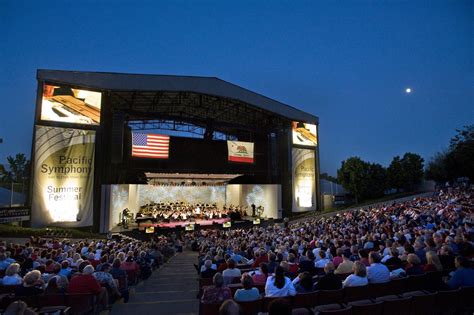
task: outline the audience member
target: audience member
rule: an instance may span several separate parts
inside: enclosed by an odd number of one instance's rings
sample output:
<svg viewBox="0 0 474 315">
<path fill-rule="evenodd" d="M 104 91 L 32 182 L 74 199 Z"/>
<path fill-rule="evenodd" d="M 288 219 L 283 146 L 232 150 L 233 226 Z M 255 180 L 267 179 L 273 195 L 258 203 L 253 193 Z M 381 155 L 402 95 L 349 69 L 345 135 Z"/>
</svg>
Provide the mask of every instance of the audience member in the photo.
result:
<svg viewBox="0 0 474 315">
<path fill-rule="evenodd" d="M 238 304 L 235 301 L 231 300 L 227 300 L 223 302 L 219 309 L 219 315 L 239 315 L 240 313 L 240 308 Z"/>
<path fill-rule="evenodd" d="M 342 282 L 340 278 L 334 274 L 335 268 L 333 263 L 331 262 L 327 262 L 324 268 L 325 275 L 320 278 L 314 286 L 315 290 L 337 290 L 342 288 Z"/>
<path fill-rule="evenodd" d="M 335 272 L 335 274 L 348 274 L 352 272 L 352 268 L 354 263 L 350 260 L 350 252 L 343 252 L 341 253 L 342 257 L 342 262 L 340 262 Z"/>
<path fill-rule="evenodd" d="M 232 292 L 228 287 L 224 285 L 224 279 L 221 273 L 216 273 L 213 278 L 213 286 L 206 287 L 201 298 L 201 303 L 211 304 L 220 303 L 228 299 L 232 299 Z"/>
<path fill-rule="evenodd" d="M 228 268 L 224 270 L 222 274 L 224 278 L 224 282 L 227 284 L 229 284 L 234 280 L 232 279 L 237 278 L 241 276 L 241 272 L 240 269 L 236 268 L 236 263 L 232 258 L 227 261 Z"/>
<path fill-rule="evenodd" d="M 210 259 L 205 261 L 203 266 L 204 268 L 205 269 L 201 268 L 201 272 L 200 274 L 201 278 L 213 278 L 213 277 L 217 272 L 218 271 L 214 268 L 211 267 L 213 267 L 212 260 L 210 260 Z"/>
<path fill-rule="evenodd" d="M 5 275 L 2 280 L 2 284 L 5 285 L 18 285 L 22 284 L 22 279 L 20 275 L 19 276 L 20 269 L 20 265 L 17 263 L 11 263 L 7 268 L 5 272 Z"/>
<path fill-rule="evenodd" d="M 259 269 L 253 274 L 252 278 L 254 283 L 260 285 L 262 284 L 265 285 L 269 273 L 268 272 L 268 264 L 263 262 L 259 265 Z"/>
<path fill-rule="evenodd" d="M 16 287 L 15 292 L 15 296 L 28 296 L 35 295 L 43 293 L 45 286 L 45 282 L 41 278 L 41 272 L 37 270 L 34 270 L 29 272 L 24 276 L 23 281 L 23 285 Z"/>
<path fill-rule="evenodd" d="M 456 271 L 453 272 L 450 279 L 447 283 L 450 288 L 454 289 L 460 287 L 474 287 L 474 270 L 471 265 L 468 259 L 462 256 L 457 256 L 455 259 L 455 263 Z"/>
<path fill-rule="evenodd" d="M 311 275 L 309 272 L 305 271 L 305 272 L 299 274 L 298 277 L 293 280 L 293 283 L 295 287 L 296 292 L 299 293 L 308 293 L 313 291 L 313 280 Z"/>
<path fill-rule="evenodd" d="M 426 259 L 427 263 L 424 265 L 423 270 L 425 272 L 431 272 L 442 271 L 443 267 L 438 256 L 435 251 L 428 251 L 426 254 Z"/>
<path fill-rule="evenodd" d="M 384 265 L 380 263 L 380 257 L 378 253 L 376 252 L 370 252 L 369 255 L 369 259 L 370 265 L 367 269 L 367 277 L 369 282 L 372 283 L 384 283 L 390 281 L 390 272 L 388 268 Z"/>
<path fill-rule="evenodd" d="M 414 254 L 409 254 L 407 258 L 407 263 L 408 263 L 405 268 L 405 271 L 407 276 L 414 275 L 420 275 L 424 273 L 423 269 L 421 265 L 421 262 L 418 255 Z"/>
<path fill-rule="evenodd" d="M 368 285 L 367 273 L 365 265 L 358 261 L 356 261 L 353 265 L 352 269 L 353 273 L 353 274 L 349 275 L 343 282 L 343 286 L 346 287 L 350 287 L 363 286 Z"/>
<path fill-rule="evenodd" d="M 251 276 L 246 273 L 242 274 L 241 282 L 243 286 L 243 289 L 237 289 L 234 295 L 234 299 L 237 301 L 252 301 L 256 300 L 260 298 L 260 294 L 258 289 L 254 287 L 253 286 L 253 281 Z"/>
<path fill-rule="evenodd" d="M 296 291 L 293 284 L 289 278 L 285 276 L 285 270 L 281 266 L 277 266 L 275 270 L 275 274 L 272 276 L 268 276 L 265 287 L 265 296 L 270 297 L 282 297 L 291 295 L 292 296 L 296 295 Z"/>
</svg>

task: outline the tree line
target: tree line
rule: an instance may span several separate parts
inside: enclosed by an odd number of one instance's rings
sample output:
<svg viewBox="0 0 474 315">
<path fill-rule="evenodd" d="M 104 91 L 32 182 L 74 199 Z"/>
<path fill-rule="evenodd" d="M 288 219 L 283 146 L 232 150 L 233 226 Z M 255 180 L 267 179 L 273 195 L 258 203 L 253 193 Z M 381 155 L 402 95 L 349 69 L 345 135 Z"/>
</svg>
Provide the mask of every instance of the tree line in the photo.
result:
<svg viewBox="0 0 474 315">
<path fill-rule="evenodd" d="M 446 150 L 436 153 L 432 159 L 428 163 L 425 175 L 426 178 L 441 183 L 452 181 L 462 177 L 468 177 L 472 184 L 474 181 L 474 125 L 468 125 L 456 130 L 457 134 L 450 140 L 449 146 Z"/>
<path fill-rule="evenodd" d="M 386 168 L 377 163 L 371 163 L 363 160 L 359 157 L 351 157 L 343 161 L 337 172 L 337 180 L 345 189 L 353 194 L 356 203 L 366 199 L 377 198 L 383 196 L 388 189 L 394 189 L 397 191 L 413 191 L 423 178 L 424 159 L 418 154 L 407 152 L 402 157 L 398 156 L 394 157 L 388 168 Z"/>
<path fill-rule="evenodd" d="M 402 157 L 398 156 L 394 157 L 387 169 L 380 164 L 364 161 L 359 157 L 351 157 L 343 161 L 337 172 L 337 182 L 343 186 L 346 190 L 352 193 L 355 199 L 356 203 L 366 199 L 377 198 L 383 196 L 387 190 L 403 191 L 407 192 L 414 191 L 419 183 L 424 179 L 433 180 L 439 184 L 465 177 L 474 183 L 474 125 L 469 125 L 457 130 L 455 136 L 451 138 L 448 149 L 437 153 L 428 163 L 424 170 L 424 159 L 419 155 L 415 153 L 407 152 Z M 331 177 L 326 174 L 326 177 Z"/>
</svg>

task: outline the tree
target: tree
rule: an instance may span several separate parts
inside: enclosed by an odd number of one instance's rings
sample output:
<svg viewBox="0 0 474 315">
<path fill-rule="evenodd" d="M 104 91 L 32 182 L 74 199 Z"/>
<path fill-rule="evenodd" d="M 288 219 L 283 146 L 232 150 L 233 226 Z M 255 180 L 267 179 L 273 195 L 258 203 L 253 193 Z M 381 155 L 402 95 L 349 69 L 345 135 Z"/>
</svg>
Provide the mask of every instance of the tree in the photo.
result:
<svg viewBox="0 0 474 315">
<path fill-rule="evenodd" d="M 404 184 L 403 188 L 407 191 L 413 191 L 416 187 L 416 185 L 420 183 L 423 178 L 424 172 L 423 173 L 424 165 L 424 159 L 420 155 L 413 153 L 408 152 L 404 154 L 404 155 L 401 161 L 402 165 L 403 178 Z"/>
<path fill-rule="evenodd" d="M 397 191 L 403 188 L 404 186 L 403 171 L 402 162 L 399 156 L 395 156 L 392 161 L 387 170 L 387 178 L 388 184 L 390 188 L 395 188 Z"/>
<path fill-rule="evenodd" d="M 0 174 L 2 182 L 7 182 L 26 183 L 30 176 L 30 162 L 23 153 L 18 153 L 15 157 L 9 156 L 7 157 L 8 167 L 8 171 L 3 165 L 0 169 Z"/>
<path fill-rule="evenodd" d="M 447 166 L 455 177 L 462 177 L 466 176 L 470 178 L 471 181 L 474 181 L 474 125 L 463 126 L 463 129 L 456 129 L 457 133 L 450 141 L 450 150 L 449 157 L 447 161 Z"/>
<path fill-rule="evenodd" d="M 452 178 L 450 173 L 448 167 L 449 152 L 437 152 L 433 158 L 429 161 L 425 171 L 425 178 L 429 180 L 433 180 L 436 182 L 443 182 L 451 180 Z"/>
<path fill-rule="evenodd" d="M 355 198 L 355 202 L 357 203 L 366 196 L 369 188 L 369 170 L 370 166 L 368 162 L 363 161 L 358 157 L 351 157 L 346 160 L 342 161 L 341 168 L 338 170 L 337 175 L 338 182 L 347 190 L 353 193 Z"/>
<path fill-rule="evenodd" d="M 406 191 L 413 191 L 418 183 L 421 182 L 424 173 L 423 170 L 424 164 L 423 166 L 424 159 L 419 155 L 414 153 L 406 152 L 402 158 L 398 156 L 394 157 L 391 163 L 388 168 L 387 172 L 388 176 L 388 181 L 390 188 L 394 188 L 398 191 L 402 189 Z"/>
<path fill-rule="evenodd" d="M 368 179 L 369 177 L 368 189 L 367 193 L 369 198 L 375 198 L 383 196 L 385 191 L 387 187 L 387 171 L 382 165 L 375 163 L 371 163 L 369 166 L 369 174 Z"/>
<path fill-rule="evenodd" d="M 460 177 L 467 177 L 474 182 L 474 125 L 463 126 L 463 129 L 456 129 L 457 134 L 451 138 L 449 147 L 446 151 L 437 153 L 429 162 L 425 173 L 426 178 L 441 182 L 453 180 Z"/>
</svg>

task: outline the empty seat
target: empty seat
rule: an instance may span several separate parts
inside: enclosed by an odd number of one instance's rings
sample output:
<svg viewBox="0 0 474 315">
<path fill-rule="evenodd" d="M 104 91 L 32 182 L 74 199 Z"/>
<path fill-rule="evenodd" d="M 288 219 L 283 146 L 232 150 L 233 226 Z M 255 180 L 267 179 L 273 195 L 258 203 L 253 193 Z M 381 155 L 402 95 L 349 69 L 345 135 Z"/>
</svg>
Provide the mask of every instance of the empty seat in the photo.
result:
<svg viewBox="0 0 474 315">
<path fill-rule="evenodd" d="M 442 271 L 435 271 L 437 272 L 432 272 L 426 273 L 425 284 L 424 289 L 430 291 L 430 292 L 434 292 L 447 289 L 447 285 L 442 281 Z"/>
<path fill-rule="evenodd" d="M 67 305 L 66 296 L 65 294 L 43 294 L 38 300 L 38 307 L 43 307 L 56 306 Z"/>
<path fill-rule="evenodd" d="M 398 298 L 400 297 L 393 295 L 389 295 L 391 296 L 386 296 L 377 298 L 376 301 L 377 302 L 383 301 L 383 315 L 392 315 L 409 314 L 410 310 L 411 302 L 412 297 L 406 297 Z"/>
<path fill-rule="evenodd" d="M 320 306 L 315 309 L 315 314 L 320 315 L 351 315 L 352 313 L 352 306 L 343 306 L 335 304 L 331 304 L 333 305 L 326 305 L 328 306 L 326 309 L 325 305 Z"/>
<path fill-rule="evenodd" d="M 418 314 L 422 315 L 424 314 L 429 315 L 434 314 L 435 310 L 435 299 L 436 293 L 429 293 L 421 291 L 415 291 L 411 292 L 407 292 L 402 295 L 404 297 L 412 297 L 412 301 L 410 309 L 410 314 L 414 315 L 418 315 Z"/>
<path fill-rule="evenodd" d="M 318 305 L 330 304 L 335 303 L 342 303 L 343 301 L 344 293 L 344 289 L 342 288 L 338 290 L 320 290 L 318 296 Z"/>
<path fill-rule="evenodd" d="M 347 302 L 365 299 L 370 297 L 369 294 L 369 287 L 370 286 L 366 285 L 365 286 L 347 287 L 344 288 L 344 301 Z"/>
<path fill-rule="evenodd" d="M 316 292 L 304 293 L 300 293 L 294 296 L 293 299 L 293 307 L 296 308 L 311 308 L 317 305 L 318 301 L 319 291 L 314 291 Z"/>
<path fill-rule="evenodd" d="M 382 315 L 383 309 L 383 301 L 375 302 L 370 301 L 372 300 L 360 300 L 356 301 L 352 301 L 347 304 L 352 306 L 352 314 L 355 315 L 364 315 L 368 314 L 373 315 Z"/>
<path fill-rule="evenodd" d="M 240 306 L 242 315 L 254 315 L 258 314 L 261 310 L 262 306 L 262 299 L 260 299 L 255 301 L 241 302 L 237 302 Z"/>
<path fill-rule="evenodd" d="M 370 283 L 369 286 L 369 294 L 371 298 L 375 298 L 387 295 L 389 295 L 393 294 L 391 291 L 391 282 L 387 282 L 385 283 Z"/>
<path fill-rule="evenodd" d="M 407 291 L 411 291 L 424 290 L 426 286 L 427 277 L 426 274 L 421 274 L 423 275 L 416 275 L 408 276 L 407 279 Z"/>
<path fill-rule="evenodd" d="M 437 314 L 447 314 L 445 315 L 455 314 L 457 310 L 460 306 L 461 288 L 455 290 L 443 291 L 438 291 L 435 297 L 435 308 Z"/>
<path fill-rule="evenodd" d="M 287 301 L 291 306 L 292 302 L 291 304 L 291 298 L 289 297 L 264 297 L 262 304 L 262 312 L 268 312 L 268 307 L 271 302 L 275 300 L 283 299 Z"/>
<path fill-rule="evenodd" d="M 390 294 L 400 294 L 404 292 L 409 291 L 407 287 L 407 284 L 408 278 L 404 277 L 406 278 L 400 278 L 392 279 L 390 282 L 388 290 L 389 290 Z"/>
<path fill-rule="evenodd" d="M 462 287 L 461 290 L 460 294 L 461 304 L 465 313 L 472 314 L 474 313 L 474 287 Z"/>
<path fill-rule="evenodd" d="M 219 309 L 222 303 L 212 304 L 203 303 L 201 302 L 199 306 L 199 314 L 202 315 L 219 315 Z"/>
<path fill-rule="evenodd" d="M 92 294 L 66 294 L 65 299 L 66 297 L 66 305 L 71 307 L 71 312 L 75 314 L 86 314 L 95 311 L 97 307 L 96 300 L 96 295 Z"/>
</svg>

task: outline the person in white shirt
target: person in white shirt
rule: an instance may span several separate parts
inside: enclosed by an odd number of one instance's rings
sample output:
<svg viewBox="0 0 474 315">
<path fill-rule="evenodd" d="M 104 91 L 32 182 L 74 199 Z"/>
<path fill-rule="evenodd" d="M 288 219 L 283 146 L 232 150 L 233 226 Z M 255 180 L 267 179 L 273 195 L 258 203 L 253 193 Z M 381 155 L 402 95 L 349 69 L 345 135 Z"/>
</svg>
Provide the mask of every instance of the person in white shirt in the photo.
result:
<svg viewBox="0 0 474 315">
<path fill-rule="evenodd" d="M 318 254 L 320 259 L 315 262 L 315 267 L 318 268 L 324 268 L 326 264 L 326 263 L 330 262 L 330 260 L 326 258 L 326 252 L 322 250 L 320 250 Z"/>
<path fill-rule="evenodd" d="M 349 275 L 343 282 L 343 286 L 346 287 L 350 287 L 363 286 L 368 285 L 367 273 L 365 265 L 364 265 L 358 261 L 357 261 L 353 263 L 352 271 L 353 269 L 353 274 Z"/>
<path fill-rule="evenodd" d="M 389 282 L 390 280 L 390 272 L 388 268 L 384 265 L 380 263 L 381 260 L 379 254 L 375 252 L 371 252 L 369 255 L 369 259 L 370 265 L 367 269 L 367 277 L 370 283 L 382 283 Z"/>
<path fill-rule="evenodd" d="M 275 275 L 268 277 L 266 282 L 265 289 L 265 297 L 279 297 L 292 296 L 296 295 L 296 291 L 294 286 L 290 279 L 284 276 L 284 270 L 281 266 L 277 266 L 275 270 Z"/>
<path fill-rule="evenodd" d="M 103 246 L 98 246 L 96 250 L 95 249 L 95 254 L 94 259 L 96 260 L 100 260 L 100 259 L 102 255 L 102 249 L 101 247 Z"/>
<path fill-rule="evenodd" d="M 240 269 L 236 268 L 236 263 L 233 259 L 229 259 L 227 262 L 228 268 L 224 270 L 222 274 L 224 279 L 224 283 L 226 284 L 230 284 L 232 282 L 233 278 L 240 278 L 241 274 L 241 273 Z"/>
<path fill-rule="evenodd" d="M 320 259 L 319 257 L 319 253 L 321 249 L 318 247 L 314 249 L 313 248 L 313 253 L 315 257 L 315 259 L 316 261 Z"/>
</svg>

